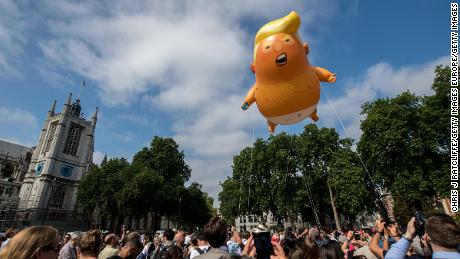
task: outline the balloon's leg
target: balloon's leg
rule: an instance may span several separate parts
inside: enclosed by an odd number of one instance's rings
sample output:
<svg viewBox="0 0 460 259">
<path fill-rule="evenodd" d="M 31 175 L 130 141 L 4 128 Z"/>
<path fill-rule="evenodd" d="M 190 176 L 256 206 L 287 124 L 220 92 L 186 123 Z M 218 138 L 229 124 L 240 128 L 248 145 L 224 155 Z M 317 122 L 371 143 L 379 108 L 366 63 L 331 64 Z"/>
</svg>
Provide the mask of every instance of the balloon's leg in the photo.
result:
<svg viewBox="0 0 460 259">
<path fill-rule="evenodd" d="M 319 120 L 319 116 L 317 114 L 317 109 L 315 108 L 316 109 L 312 112 L 311 116 L 310 116 L 313 121 L 316 122 Z"/>
<path fill-rule="evenodd" d="M 277 125 L 277 124 L 274 123 L 268 120 L 267 119 L 268 129 L 271 134 L 273 134 Z"/>
</svg>

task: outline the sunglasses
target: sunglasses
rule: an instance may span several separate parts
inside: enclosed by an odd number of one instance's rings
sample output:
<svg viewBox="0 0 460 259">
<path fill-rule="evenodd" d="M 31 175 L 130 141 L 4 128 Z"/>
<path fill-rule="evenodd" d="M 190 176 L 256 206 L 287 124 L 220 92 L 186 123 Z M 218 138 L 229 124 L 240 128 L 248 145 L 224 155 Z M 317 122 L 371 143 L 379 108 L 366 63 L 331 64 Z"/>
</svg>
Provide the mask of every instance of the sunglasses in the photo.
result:
<svg viewBox="0 0 460 259">
<path fill-rule="evenodd" d="M 42 249 L 47 250 L 53 250 L 57 253 L 59 253 L 60 249 L 60 247 L 61 246 L 57 245 L 50 244 L 50 245 L 43 247 L 42 248 Z"/>
</svg>

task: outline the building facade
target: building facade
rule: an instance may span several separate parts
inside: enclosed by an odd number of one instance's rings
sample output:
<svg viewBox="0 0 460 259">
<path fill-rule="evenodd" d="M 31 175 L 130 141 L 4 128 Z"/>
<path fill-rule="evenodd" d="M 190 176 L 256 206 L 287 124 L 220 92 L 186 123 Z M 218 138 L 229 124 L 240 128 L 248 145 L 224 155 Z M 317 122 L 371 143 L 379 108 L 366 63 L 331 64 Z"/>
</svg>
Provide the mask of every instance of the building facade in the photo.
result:
<svg viewBox="0 0 460 259">
<path fill-rule="evenodd" d="M 92 160 L 94 145 L 94 133 L 97 121 L 97 108 L 90 120 L 83 118 L 81 112 L 81 107 L 79 98 L 72 103 L 72 98 L 70 94 L 61 113 L 55 113 L 56 100 L 53 104 L 47 115 L 36 147 L 31 158 L 30 164 L 24 178 L 19 196 L 19 202 L 17 216 L 20 220 L 27 221 L 32 225 L 48 223 L 58 227 L 59 222 L 73 222 L 77 221 L 76 195 L 79 182 L 88 170 Z"/>
<path fill-rule="evenodd" d="M 6 141 L 0 140 L 0 228 L 3 229 L 9 226 L 14 219 L 15 213 L 18 207 L 19 201 L 19 192 L 26 173 L 28 169 L 33 151 L 33 148 L 23 146 Z"/>
<path fill-rule="evenodd" d="M 265 213 L 264 211 L 262 217 L 254 215 L 250 215 L 240 216 L 235 218 L 235 226 L 237 230 L 241 232 L 250 231 L 254 228 L 258 226 L 259 224 L 263 224 L 267 227 L 272 231 L 276 231 L 278 229 L 285 229 L 290 228 L 296 230 L 297 228 L 309 225 L 301 220 L 300 214 L 296 219 L 292 221 L 284 219 L 277 220 L 277 219 L 271 212 Z"/>
</svg>

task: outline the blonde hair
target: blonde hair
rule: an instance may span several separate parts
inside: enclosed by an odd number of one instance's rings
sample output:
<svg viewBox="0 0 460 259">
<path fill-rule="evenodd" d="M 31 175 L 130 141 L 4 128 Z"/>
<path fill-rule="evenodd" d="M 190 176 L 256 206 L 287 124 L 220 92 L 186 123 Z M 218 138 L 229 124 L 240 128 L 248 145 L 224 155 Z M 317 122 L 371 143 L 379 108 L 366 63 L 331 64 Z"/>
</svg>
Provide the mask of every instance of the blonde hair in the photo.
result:
<svg viewBox="0 0 460 259">
<path fill-rule="evenodd" d="M 301 42 L 300 36 L 297 33 L 299 27 L 301 22 L 300 16 L 294 11 L 285 16 L 279 19 L 270 22 L 261 27 L 257 33 L 255 38 L 254 45 L 254 62 L 256 58 L 256 54 L 258 46 L 262 41 L 271 36 L 280 33 L 284 33 L 291 34 Z"/>
<path fill-rule="evenodd" d="M 28 258 L 32 258 L 36 253 L 39 249 L 53 244 L 57 240 L 58 236 L 58 231 L 52 227 L 48 226 L 33 226 L 25 229 L 21 231 L 12 238 L 9 242 L 6 247 L 4 247 L 0 253 L 0 258 L 5 259 Z"/>
<path fill-rule="evenodd" d="M 93 229 L 95 230 L 88 230 L 83 236 L 80 241 L 80 247 L 81 253 L 82 255 L 97 256 L 98 253 L 102 244 L 101 232 L 97 229 Z"/>
</svg>

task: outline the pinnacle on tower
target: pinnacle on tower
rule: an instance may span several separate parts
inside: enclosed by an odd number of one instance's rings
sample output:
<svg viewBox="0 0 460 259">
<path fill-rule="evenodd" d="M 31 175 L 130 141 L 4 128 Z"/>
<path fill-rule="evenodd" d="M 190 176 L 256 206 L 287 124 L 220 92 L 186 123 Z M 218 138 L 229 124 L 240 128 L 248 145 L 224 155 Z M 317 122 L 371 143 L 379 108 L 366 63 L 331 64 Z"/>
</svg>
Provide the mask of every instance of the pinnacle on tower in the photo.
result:
<svg viewBox="0 0 460 259">
<path fill-rule="evenodd" d="M 67 100 L 66 104 L 69 105 L 71 105 L 72 95 L 72 93 L 70 93 Z"/>
<path fill-rule="evenodd" d="M 53 115 L 55 114 L 55 109 L 57 101 L 58 100 L 54 100 L 54 101 L 49 111 L 50 114 Z"/>
<path fill-rule="evenodd" d="M 96 118 L 97 120 L 98 113 L 98 109 L 100 108 L 96 107 L 96 109 L 94 113 L 93 114 L 92 118 Z"/>
</svg>

